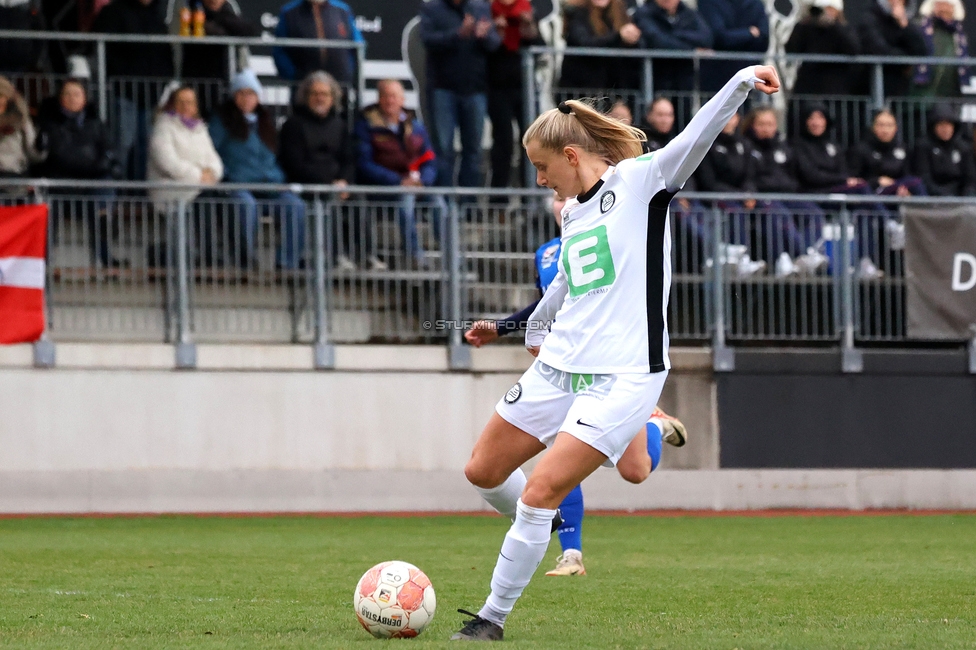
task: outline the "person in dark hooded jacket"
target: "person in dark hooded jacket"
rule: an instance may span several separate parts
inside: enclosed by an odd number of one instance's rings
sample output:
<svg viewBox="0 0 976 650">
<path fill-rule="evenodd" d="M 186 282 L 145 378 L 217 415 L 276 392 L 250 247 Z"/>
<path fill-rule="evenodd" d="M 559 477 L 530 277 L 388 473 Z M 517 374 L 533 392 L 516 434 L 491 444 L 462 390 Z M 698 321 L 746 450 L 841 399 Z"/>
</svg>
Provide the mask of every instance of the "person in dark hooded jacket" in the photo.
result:
<svg viewBox="0 0 976 650">
<path fill-rule="evenodd" d="M 831 136 L 833 122 L 824 105 L 818 102 L 810 102 L 801 106 L 800 133 L 792 145 L 796 155 L 797 175 L 801 191 L 812 193 L 829 193 L 833 192 L 866 193 L 867 183 L 862 179 L 854 176 L 848 172 L 846 161 L 840 146 Z"/>
<path fill-rule="evenodd" d="M 927 137 L 917 142 L 914 153 L 914 169 L 924 182 L 929 194 L 935 196 L 976 196 L 976 164 L 973 157 L 973 148 L 959 136 L 959 120 L 954 111 L 947 105 L 941 104 L 935 106 L 929 114 L 929 128 Z"/>
<path fill-rule="evenodd" d="M 863 178 L 877 194 L 907 196 L 926 194 L 925 186 L 921 179 L 909 173 L 909 156 L 905 146 L 898 137 L 898 127 L 896 119 L 889 110 L 881 110 L 876 112 L 872 120 L 871 133 L 863 140 L 848 151 L 849 170 L 853 176 Z"/>
<path fill-rule="evenodd" d="M 785 46 L 785 52 L 793 54 L 808 54 L 857 55 L 860 49 L 856 29 L 847 23 L 840 0 L 816 0 L 808 8 L 805 16 L 795 25 Z M 842 95 L 858 94 L 862 91 L 857 66 L 845 63 L 821 62 L 804 62 L 799 67 L 793 89 L 794 95 L 819 94 Z"/>
<path fill-rule="evenodd" d="M 98 119 L 92 106 L 88 104 L 86 88 L 80 80 L 68 79 L 62 85 L 58 96 L 46 99 L 41 106 L 38 118 L 39 141 L 43 143 L 47 151 L 47 157 L 36 171 L 39 176 L 55 179 L 106 180 L 121 177 L 121 171 L 107 127 Z M 93 259 L 100 261 L 104 267 L 119 264 L 110 258 L 110 224 L 115 191 L 107 188 L 92 189 L 66 188 L 52 191 L 52 195 L 91 196 L 95 201 L 75 201 L 64 197 L 51 203 L 55 213 L 66 208 L 65 203 L 76 203 L 80 206 L 72 211 L 77 214 L 84 214 L 88 225 L 88 240 Z M 60 214 L 59 220 L 68 217 Z"/>
<path fill-rule="evenodd" d="M 905 0 L 876 0 L 865 14 L 859 27 L 862 54 L 890 56 L 924 56 L 928 53 L 921 29 L 910 21 L 912 9 Z M 885 97 L 908 95 L 913 67 L 903 65 L 887 65 L 883 67 Z"/>
</svg>

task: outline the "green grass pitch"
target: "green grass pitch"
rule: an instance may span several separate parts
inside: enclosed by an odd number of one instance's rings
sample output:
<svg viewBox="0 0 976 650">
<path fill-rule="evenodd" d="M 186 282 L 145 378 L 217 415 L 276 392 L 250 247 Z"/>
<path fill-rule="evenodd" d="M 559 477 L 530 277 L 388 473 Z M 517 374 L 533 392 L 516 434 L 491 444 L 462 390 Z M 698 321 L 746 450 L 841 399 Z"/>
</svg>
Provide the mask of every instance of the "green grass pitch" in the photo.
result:
<svg viewBox="0 0 976 650">
<path fill-rule="evenodd" d="M 445 641 L 462 621 L 456 607 L 478 610 L 507 524 L 501 518 L 440 516 L 409 518 L 362 517 L 203 518 L 199 517 L 0 519 L 0 648 L 377 648 L 389 643 L 412 648 L 457 647 Z M 560 552 L 556 540 L 506 627 L 506 648 L 976 648 L 976 515 L 901 516 L 868 517 L 588 517 L 583 528 L 587 577 L 547 578 L 542 575 Z M 438 609 L 433 623 L 418 640 L 375 641 L 357 624 L 350 600 L 359 576 L 374 563 L 390 559 L 408 560 L 426 570 L 436 589 Z"/>
</svg>

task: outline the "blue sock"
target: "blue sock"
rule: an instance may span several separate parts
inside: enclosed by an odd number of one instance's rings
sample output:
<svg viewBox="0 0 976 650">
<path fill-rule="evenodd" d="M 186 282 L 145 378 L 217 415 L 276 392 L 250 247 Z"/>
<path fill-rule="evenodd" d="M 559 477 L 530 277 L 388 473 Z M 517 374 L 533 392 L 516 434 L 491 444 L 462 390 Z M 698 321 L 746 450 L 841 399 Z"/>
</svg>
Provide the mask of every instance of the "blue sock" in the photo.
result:
<svg viewBox="0 0 976 650">
<path fill-rule="evenodd" d="M 569 493 L 559 506 L 560 513 L 564 521 L 557 531 L 563 552 L 570 549 L 582 550 L 581 539 L 581 529 L 584 513 L 583 493 L 579 484 Z"/>
<path fill-rule="evenodd" d="M 660 462 L 662 451 L 662 436 L 661 431 L 656 424 L 649 422 L 646 424 L 647 438 L 647 449 L 652 462 L 652 471 L 657 468 Z"/>
</svg>

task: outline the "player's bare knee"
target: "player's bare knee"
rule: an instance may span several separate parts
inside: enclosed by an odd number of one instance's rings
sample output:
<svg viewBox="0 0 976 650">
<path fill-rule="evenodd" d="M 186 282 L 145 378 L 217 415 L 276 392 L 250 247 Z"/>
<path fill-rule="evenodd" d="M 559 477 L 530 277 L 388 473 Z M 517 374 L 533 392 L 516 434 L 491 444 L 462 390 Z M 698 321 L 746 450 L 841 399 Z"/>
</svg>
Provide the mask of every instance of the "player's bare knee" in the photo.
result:
<svg viewBox="0 0 976 650">
<path fill-rule="evenodd" d="M 473 458 L 468 461 L 465 467 L 464 471 L 466 479 L 474 486 L 484 489 L 491 489 L 503 483 L 507 477 L 502 475 L 495 469 L 488 465 L 479 462 L 477 458 Z"/>
<path fill-rule="evenodd" d="M 534 482 L 530 479 L 524 490 L 521 499 L 524 504 L 530 507 L 539 508 L 553 509 L 557 508 L 562 499 L 558 493 L 551 486 L 539 481 Z"/>
<path fill-rule="evenodd" d="M 618 464 L 618 472 L 624 480 L 633 484 L 639 484 L 647 479 L 651 471 L 650 462 L 644 464 L 634 463 L 622 464 Z"/>
</svg>

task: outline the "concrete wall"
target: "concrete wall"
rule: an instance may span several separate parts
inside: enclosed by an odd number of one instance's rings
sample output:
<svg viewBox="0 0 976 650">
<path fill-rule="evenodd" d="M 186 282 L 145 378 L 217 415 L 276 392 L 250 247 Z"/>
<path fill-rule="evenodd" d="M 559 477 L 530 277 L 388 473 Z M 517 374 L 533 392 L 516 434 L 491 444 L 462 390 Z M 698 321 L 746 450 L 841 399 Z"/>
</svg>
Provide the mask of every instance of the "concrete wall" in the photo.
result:
<svg viewBox="0 0 976 650">
<path fill-rule="evenodd" d="M 58 345 L 56 369 L 30 368 L 31 348 L 0 348 L 0 513 L 80 512 L 481 510 L 485 507 L 464 479 L 461 471 L 476 437 L 496 403 L 530 361 L 518 347 L 474 351 L 472 372 L 449 372 L 444 349 L 425 347 L 339 347 L 337 371 L 312 372 L 310 349 L 297 346 L 200 346 L 200 371 L 173 371 L 173 351 L 169 346 Z M 679 508 L 738 509 L 772 507 L 976 507 L 976 472 L 718 471 L 718 442 L 714 387 L 707 351 L 678 351 L 661 405 L 687 422 L 692 440 L 684 449 L 665 448 L 665 466 L 641 486 L 626 485 L 613 470 L 601 470 L 586 482 L 587 507 L 610 509 Z"/>
</svg>

